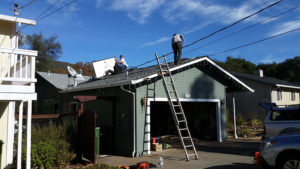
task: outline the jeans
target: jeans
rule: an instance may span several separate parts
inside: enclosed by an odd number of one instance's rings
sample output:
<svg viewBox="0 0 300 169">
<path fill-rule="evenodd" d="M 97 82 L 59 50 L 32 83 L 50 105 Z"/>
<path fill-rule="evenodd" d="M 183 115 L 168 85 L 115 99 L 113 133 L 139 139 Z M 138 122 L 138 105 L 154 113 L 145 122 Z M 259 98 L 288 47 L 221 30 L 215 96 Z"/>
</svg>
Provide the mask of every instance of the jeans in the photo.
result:
<svg viewBox="0 0 300 169">
<path fill-rule="evenodd" d="M 180 64 L 182 53 L 182 45 L 180 41 L 179 42 L 173 43 L 172 46 L 173 51 L 174 55 L 174 64 Z"/>
</svg>

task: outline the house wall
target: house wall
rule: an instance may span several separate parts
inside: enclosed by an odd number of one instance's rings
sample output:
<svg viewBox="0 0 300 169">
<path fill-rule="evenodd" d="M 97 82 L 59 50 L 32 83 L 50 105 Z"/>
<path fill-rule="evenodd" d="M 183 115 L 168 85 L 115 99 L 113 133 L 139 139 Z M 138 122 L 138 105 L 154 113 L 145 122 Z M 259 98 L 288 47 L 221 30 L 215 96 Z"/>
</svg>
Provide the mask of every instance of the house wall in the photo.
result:
<svg viewBox="0 0 300 169">
<path fill-rule="evenodd" d="M 99 100 L 90 102 L 84 103 L 84 110 L 90 109 L 96 111 L 97 115 L 97 119 L 96 126 L 100 126 L 100 131 L 101 133 L 108 128 L 111 127 L 109 130 L 113 132 L 114 134 L 109 135 L 111 141 L 112 151 L 111 153 L 119 155 L 132 156 L 133 146 L 133 99 L 132 95 L 126 92 L 121 90 L 120 87 L 115 87 L 113 88 L 108 88 L 96 90 L 85 91 L 63 94 L 61 94 L 61 102 L 60 111 L 63 112 L 63 104 L 74 102 L 73 96 L 81 95 L 82 96 L 86 95 L 99 96 Z M 116 115 L 112 116 L 107 113 L 111 113 L 111 104 L 104 104 L 113 101 L 115 114 Z M 100 147 L 104 145 L 100 143 Z M 110 119 L 112 122 L 108 122 Z M 100 138 L 101 141 L 104 138 Z M 104 137 L 103 135 L 99 137 Z"/>
<path fill-rule="evenodd" d="M 8 123 L 8 112 L 9 114 L 8 107 L 8 102 L 0 102 L 0 130 L 1 128 L 0 137 L 0 141 L 1 139 L 4 143 L 2 147 L 2 155 L 1 164 L 0 168 L 4 168 L 4 167 L 6 164 L 7 141 L 8 133 L 7 134 Z M 12 46 L 12 36 L 15 31 L 15 23 L 0 21 L 0 47 L 5 48 L 11 48 Z M 2 74 L 6 74 L 8 72 L 6 71 L 2 71 L 4 70 L 8 70 L 5 64 L 3 68 L 1 64 L 0 67 L 0 72 L 2 72 Z M 4 63 L 6 63 L 8 58 L 8 55 L 2 55 L 0 59 L 1 61 L 3 58 Z M 0 86 L 2 83 L 2 81 L 0 81 Z"/>
<path fill-rule="evenodd" d="M 277 93 L 278 93 L 277 89 L 272 89 L 271 95 L 272 99 L 271 99 L 273 103 L 276 103 L 278 105 L 293 105 L 300 104 L 299 91 L 300 90 L 294 90 L 283 88 L 279 88 L 278 90 L 282 91 L 282 100 L 278 100 L 277 97 Z M 291 98 L 292 93 L 292 91 L 295 92 L 295 99 L 293 102 Z"/>
<path fill-rule="evenodd" d="M 175 74 L 173 72 L 173 79 L 176 86 L 177 91 L 180 98 L 206 99 L 216 99 L 225 100 L 225 87 L 220 83 L 203 72 L 196 68 L 192 68 L 185 71 Z M 147 154 L 147 149 L 148 151 L 147 145 L 148 143 L 146 139 L 147 134 L 145 129 L 146 125 L 146 110 L 145 106 L 141 104 L 142 100 L 147 94 L 147 85 L 144 85 L 137 87 L 136 92 L 136 128 L 137 136 L 136 134 L 137 140 L 137 154 Z M 155 84 L 155 98 L 166 98 L 166 96 L 162 81 L 161 79 L 148 85 L 149 88 L 153 88 Z M 226 108 L 224 103 L 221 107 L 221 119 L 222 133 L 223 139 L 226 139 L 226 121 L 225 110 Z M 153 96 L 153 93 L 151 94 L 149 89 L 149 97 Z"/>
<path fill-rule="evenodd" d="M 56 88 L 43 78 L 42 78 L 37 74 L 36 73 L 37 80 L 36 87 L 37 99 L 38 100 L 34 101 L 33 108 L 33 114 L 45 114 L 58 113 L 59 110 L 54 110 L 54 104 L 57 103 L 58 105 L 60 97 L 59 90 Z M 49 107 L 52 106 L 52 108 Z"/>
<path fill-rule="evenodd" d="M 229 110 L 230 115 L 232 115 L 233 109 L 232 105 L 232 101 L 233 95 L 235 98 L 235 104 L 236 114 L 237 118 L 242 118 L 246 120 L 257 118 L 263 121 L 266 115 L 266 110 L 265 110 L 259 106 L 259 103 L 267 103 L 271 102 L 271 88 L 269 85 L 261 83 L 255 81 L 242 78 L 238 78 L 241 80 L 245 83 L 250 87 L 256 91 L 253 93 L 248 93 L 228 92 L 227 95 L 227 107 Z"/>
</svg>

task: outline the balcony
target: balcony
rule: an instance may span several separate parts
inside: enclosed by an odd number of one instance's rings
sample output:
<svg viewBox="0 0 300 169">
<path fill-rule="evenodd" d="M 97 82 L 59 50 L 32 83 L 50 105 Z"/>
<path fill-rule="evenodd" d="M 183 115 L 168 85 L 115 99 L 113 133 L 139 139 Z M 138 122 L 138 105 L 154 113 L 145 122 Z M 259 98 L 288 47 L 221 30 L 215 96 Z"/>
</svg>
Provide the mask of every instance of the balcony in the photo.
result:
<svg viewBox="0 0 300 169">
<path fill-rule="evenodd" d="M 35 73 L 35 64 L 37 53 L 37 51 L 27 50 L 22 49 L 4 48 L 0 48 L 0 100 L 15 100 L 19 98 L 18 100 L 24 97 L 28 97 L 32 98 L 30 94 L 34 94 L 33 99 L 36 98 L 35 87 L 34 83 L 36 82 Z"/>
</svg>

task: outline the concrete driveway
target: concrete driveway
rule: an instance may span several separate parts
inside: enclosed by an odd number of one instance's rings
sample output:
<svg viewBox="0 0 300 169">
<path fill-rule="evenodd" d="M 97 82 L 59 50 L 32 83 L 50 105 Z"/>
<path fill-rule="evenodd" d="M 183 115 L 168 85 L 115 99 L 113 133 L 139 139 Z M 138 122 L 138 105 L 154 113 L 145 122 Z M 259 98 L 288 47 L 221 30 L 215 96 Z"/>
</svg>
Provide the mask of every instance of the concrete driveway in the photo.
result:
<svg viewBox="0 0 300 169">
<path fill-rule="evenodd" d="M 259 139 L 246 139 L 242 138 L 237 140 L 229 139 L 228 141 L 221 143 L 210 141 L 200 141 L 195 143 L 198 151 L 199 160 L 190 159 L 190 161 L 186 161 L 183 149 L 173 149 L 165 150 L 161 152 L 154 152 L 150 155 L 135 158 L 115 156 L 109 156 L 98 159 L 98 162 L 108 164 L 114 166 L 121 165 L 125 165 L 127 166 L 136 164 L 136 163 L 145 161 L 150 163 L 157 164 L 158 160 L 160 156 L 164 159 L 164 168 L 173 169 L 255 169 L 259 168 L 253 165 L 253 158 L 254 152 L 258 150 L 259 146 Z"/>
</svg>

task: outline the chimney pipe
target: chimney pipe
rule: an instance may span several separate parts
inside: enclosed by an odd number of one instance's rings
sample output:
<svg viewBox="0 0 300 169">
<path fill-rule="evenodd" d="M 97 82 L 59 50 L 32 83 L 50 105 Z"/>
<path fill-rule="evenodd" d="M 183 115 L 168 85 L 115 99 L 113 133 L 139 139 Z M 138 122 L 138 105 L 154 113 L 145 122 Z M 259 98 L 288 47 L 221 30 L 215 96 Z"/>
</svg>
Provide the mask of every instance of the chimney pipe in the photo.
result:
<svg viewBox="0 0 300 169">
<path fill-rule="evenodd" d="M 18 4 L 16 2 L 14 5 L 14 16 L 18 16 L 19 12 L 18 14 Z"/>
<path fill-rule="evenodd" d="M 263 72 L 263 70 L 261 69 L 259 69 L 255 71 L 254 74 L 255 75 L 260 77 L 264 77 Z"/>
</svg>

